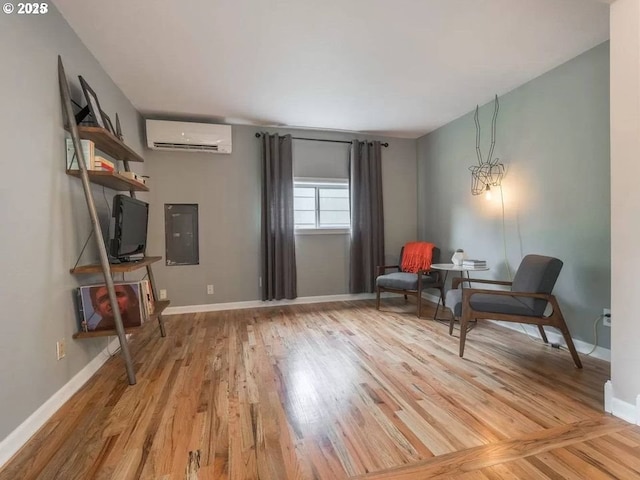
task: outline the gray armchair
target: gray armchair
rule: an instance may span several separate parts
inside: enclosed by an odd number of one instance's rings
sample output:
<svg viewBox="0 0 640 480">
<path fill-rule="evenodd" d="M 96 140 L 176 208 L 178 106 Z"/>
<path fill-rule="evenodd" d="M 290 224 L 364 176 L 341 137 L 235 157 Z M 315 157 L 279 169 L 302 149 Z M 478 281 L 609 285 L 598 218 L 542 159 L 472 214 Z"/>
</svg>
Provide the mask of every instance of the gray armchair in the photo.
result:
<svg viewBox="0 0 640 480">
<path fill-rule="evenodd" d="M 454 322 L 457 317 L 460 321 L 460 347 L 459 356 L 463 357 L 467 331 L 472 320 L 488 319 L 537 325 L 543 341 L 549 343 L 544 329 L 545 325 L 556 327 L 562 334 L 577 368 L 583 368 L 556 298 L 551 293 L 564 263 L 556 258 L 537 255 L 527 255 L 522 261 L 512 282 L 489 280 L 456 278 L 452 284 L 452 289 L 446 294 L 446 302 L 453 314 L 450 324 L 449 333 L 453 333 Z M 512 286 L 510 291 L 469 288 L 457 288 L 460 284 L 467 282 Z M 549 316 L 543 316 L 548 302 L 554 310 Z"/>
<path fill-rule="evenodd" d="M 404 296 L 406 300 L 409 295 L 417 297 L 417 316 L 421 318 L 422 302 L 422 291 L 426 289 L 438 289 L 444 305 L 444 287 L 440 272 L 438 271 L 421 270 L 416 273 L 404 272 L 401 267 L 403 262 L 404 246 L 401 250 L 398 265 L 378 266 L 378 276 L 376 279 L 376 308 L 380 310 L 380 294 L 383 292 L 391 292 L 405 295 Z M 438 263 L 440 252 L 437 247 L 433 249 L 432 258 L 433 263 Z M 396 269 L 396 272 L 385 274 L 387 269 Z"/>
</svg>

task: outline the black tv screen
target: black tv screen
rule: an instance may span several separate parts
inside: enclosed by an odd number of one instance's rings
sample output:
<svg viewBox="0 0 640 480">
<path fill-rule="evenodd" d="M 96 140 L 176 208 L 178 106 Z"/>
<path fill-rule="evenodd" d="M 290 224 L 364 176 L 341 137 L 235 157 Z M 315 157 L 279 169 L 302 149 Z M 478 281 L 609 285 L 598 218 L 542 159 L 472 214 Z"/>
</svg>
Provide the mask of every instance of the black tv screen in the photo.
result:
<svg viewBox="0 0 640 480">
<path fill-rule="evenodd" d="M 114 196 L 113 205 L 113 216 L 115 219 L 114 235 L 111 241 L 110 250 L 111 256 L 120 261 L 129 261 L 129 257 L 144 254 L 146 247 L 148 216 L 148 204 L 144 202 L 130 197 L 126 195 L 119 194 Z"/>
</svg>

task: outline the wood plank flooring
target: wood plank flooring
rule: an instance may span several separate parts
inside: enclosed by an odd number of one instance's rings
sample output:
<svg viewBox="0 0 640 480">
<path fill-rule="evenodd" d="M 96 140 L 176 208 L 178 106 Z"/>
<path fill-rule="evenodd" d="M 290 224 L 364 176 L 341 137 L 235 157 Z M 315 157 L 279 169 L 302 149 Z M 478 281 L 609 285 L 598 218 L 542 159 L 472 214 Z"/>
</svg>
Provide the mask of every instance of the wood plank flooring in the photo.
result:
<svg viewBox="0 0 640 480">
<path fill-rule="evenodd" d="M 161 339 L 151 323 L 134 336 L 131 347 L 137 373 L 138 385 L 128 387 L 121 358 L 113 357 L 0 472 L 0 479 L 331 479 L 408 479 L 437 478 L 484 479 L 521 478 L 640 478 L 640 428 L 602 413 L 604 383 L 609 377 L 609 364 L 583 356 L 584 370 L 575 369 L 568 351 L 556 350 L 516 332 L 483 322 L 469 334 L 464 359 L 458 358 L 458 338 L 448 336 L 448 325 L 431 320 L 428 307 L 423 320 L 415 317 L 415 303 L 384 299 L 382 312 L 375 310 L 373 301 L 343 302 L 167 316 L 168 337 Z"/>
</svg>

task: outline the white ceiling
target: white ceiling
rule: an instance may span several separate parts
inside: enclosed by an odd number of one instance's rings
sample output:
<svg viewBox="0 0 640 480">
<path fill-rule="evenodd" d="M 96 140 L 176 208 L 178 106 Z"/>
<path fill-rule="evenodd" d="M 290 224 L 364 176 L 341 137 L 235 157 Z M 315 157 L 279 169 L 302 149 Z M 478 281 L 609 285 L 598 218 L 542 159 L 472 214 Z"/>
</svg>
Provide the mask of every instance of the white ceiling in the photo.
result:
<svg viewBox="0 0 640 480">
<path fill-rule="evenodd" d="M 401 137 L 416 138 L 491 100 L 494 94 L 501 95 L 609 38 L 609 4 L 593 0 L 169 0 L 54 0 L 59 10 L 122 91 L 143 114 L 238 123 L 356 131 Z"/>
</svg>

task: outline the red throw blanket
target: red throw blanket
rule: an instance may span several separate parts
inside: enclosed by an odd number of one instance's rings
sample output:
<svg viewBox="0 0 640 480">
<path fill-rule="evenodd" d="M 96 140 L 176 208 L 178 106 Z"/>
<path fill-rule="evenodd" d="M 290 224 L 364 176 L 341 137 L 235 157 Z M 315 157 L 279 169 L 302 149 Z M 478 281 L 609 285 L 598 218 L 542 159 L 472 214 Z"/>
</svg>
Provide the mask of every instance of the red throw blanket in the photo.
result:
<svg viewBox="0 0 640 480">
<path fill-rule="evenodd" d="M 432 243 L 426 242 L 408 242 L 404 247 L 401 269 L 405 272 L 417 273 L 420 270 L 429 270 L 431 267 L 433 250 L 436 246 Z"/>
</svg>

